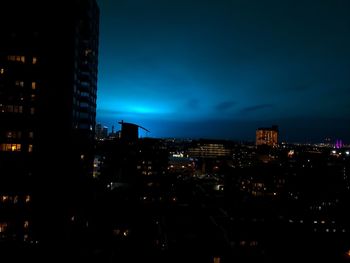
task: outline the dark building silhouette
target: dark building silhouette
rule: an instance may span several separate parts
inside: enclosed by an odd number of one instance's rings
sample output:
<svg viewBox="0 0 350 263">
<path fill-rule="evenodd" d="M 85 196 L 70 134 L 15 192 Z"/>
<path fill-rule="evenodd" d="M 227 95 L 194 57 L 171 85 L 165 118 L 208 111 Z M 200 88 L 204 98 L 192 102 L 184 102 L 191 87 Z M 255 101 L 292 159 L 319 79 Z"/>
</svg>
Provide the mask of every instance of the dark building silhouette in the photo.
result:
<svg viewBox="0 0 350 263">
<path fill-rule="evenodd" d="M 121 124 L 122 129 L 121 130 L 121 138 L 126 141 L 137 141 L 138 139 L 138 125 L 131 123 L 126 123 L 122 121 Z"/>
<path fill-rule="evenodd" d="M 136 124 L 124 122 L 125 121 L 122 121 L 118 123 L 121 124 L 121 139 L 126 142 L 135 142 L 138 140 L 139 136 L 139 131 L 138 133 L 139 128 L 140 128 L 148 132 L 150 131 Z"/>
<path fill-rule="evenodd" d="M 57 240 L 67 235 L 66 226 L 82 217 L 84 206 L 88 200 L 88 191 L 89 179 L 92 175 L 93 161 L 93 146 L 96 110 L 97 69 L 98 61 L 99 9 L 95 0 L 51 1 L 33 1 L 15 0 L 2 3 L 0 11 L 1 30 L 0 53 L 0 195 L 1 210 L 7 208 L 6 213 L 1 212 L 0 225 L 0 239 L 13 238 L 24 241 L 36 239 L 42 240 L 53 239 Z"/>
</svg>

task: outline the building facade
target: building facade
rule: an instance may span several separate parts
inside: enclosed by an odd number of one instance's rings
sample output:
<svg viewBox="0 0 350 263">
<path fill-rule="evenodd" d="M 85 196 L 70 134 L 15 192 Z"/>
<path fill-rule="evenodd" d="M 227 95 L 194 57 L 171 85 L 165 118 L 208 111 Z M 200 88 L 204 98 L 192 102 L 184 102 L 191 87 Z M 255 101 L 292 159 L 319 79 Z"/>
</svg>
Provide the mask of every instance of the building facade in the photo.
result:
<svg viewBox="0 0 350 263">
<path fill-rule="evenodd" d="M 270 128 L 258 128 L 256 131 L 256 144 L 257 146 L 261 145 L 265 145 L 273 147 L 276 147 L 278 144 L 278 128 L 277 126 L 273 126 Z"/>
<path fill-rule="evenodd" d="M 96 108 L 99 19 L 99 8 L 94 0 L 59 1 L 55 2 L 14 0 L 5 2 L 0 11 L 0 20 L 2 25 L 7 25 L 1 30 L 0 56 L 0 178 L 0 209 L 7 209 L 4 217 L 0 219 L 0 238 L 6 239 L 13 238 L 24 241 L 34 239 L 29 232 L 44 239 L 60 235 L 68 218 L 74 218 L 84 206 L 88 187 L 93 167 L 93 146 Z M 45 210 L 45 221 L 42 217 Z"/>
<path fill-rule="evenodd" d="M 198 158 L 227 158 L 231 156 L 231 151 L 229 148 L 225 147 L 224 143 L 219 141 L 202 140 L 197 142 L 193 145 L 194 146 L 189 148 L 187 152 L 189 157 Z"/>
</svg>

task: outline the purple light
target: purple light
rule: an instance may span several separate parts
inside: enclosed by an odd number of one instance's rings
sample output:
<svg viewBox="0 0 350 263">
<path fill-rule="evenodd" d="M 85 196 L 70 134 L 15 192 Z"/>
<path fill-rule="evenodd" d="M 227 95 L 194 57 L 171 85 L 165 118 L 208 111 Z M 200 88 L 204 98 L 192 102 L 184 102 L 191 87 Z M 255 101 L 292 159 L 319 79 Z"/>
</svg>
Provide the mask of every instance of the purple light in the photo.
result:
<svg viewBox="0 0 350 263">
<path fill-rule="evenodd" d="M 342 140 L 336 140 L 335 148 L 337 149 L 341 149 L 343 147 L 343 143 Z"/>
</svg>

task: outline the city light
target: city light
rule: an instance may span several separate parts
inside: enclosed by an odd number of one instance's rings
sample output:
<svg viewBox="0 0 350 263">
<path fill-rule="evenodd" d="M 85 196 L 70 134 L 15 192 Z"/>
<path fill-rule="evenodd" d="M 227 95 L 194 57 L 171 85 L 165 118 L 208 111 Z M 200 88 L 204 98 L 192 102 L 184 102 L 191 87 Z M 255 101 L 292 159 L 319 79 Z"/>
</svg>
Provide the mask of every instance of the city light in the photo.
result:
<svg viewBox="0 0 350 263">
<path fill-rule="evenodd" d="M 1 39 L 0 57 L 0 257 L 15 262 L 30 262 L 42 258 L 72 259 L 77 262 L 91 261 L 126 262 L 271 262 L 336 261 L 340 257 L 350 260 L 350 242 L 348 217 L 350 188 L 350 140 L 347 119 L 350 114 L 347 64 L 350 60 L 347 22 L 350 2 L 305 4 L 294 0 L 256 0 L 252 2 L 227 0 L 217 1 L 178 0 L 156 1 L 106 1 L 97 0 L 43 1 L 12 0 L 2 2 L 0 10 Z"/>
</svg>

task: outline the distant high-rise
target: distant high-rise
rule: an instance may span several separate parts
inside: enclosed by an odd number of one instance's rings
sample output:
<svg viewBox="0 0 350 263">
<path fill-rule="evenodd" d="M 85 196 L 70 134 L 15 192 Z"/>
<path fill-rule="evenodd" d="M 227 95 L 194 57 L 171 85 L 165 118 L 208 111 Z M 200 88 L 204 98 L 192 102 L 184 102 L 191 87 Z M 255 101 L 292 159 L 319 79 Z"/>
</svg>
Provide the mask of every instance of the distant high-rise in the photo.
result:
<svg viewBox="0 0 350 263">
<path fill-rule="evenodd" d="M 275 126 L 275 125 L 270 128 L 258 128 L 256 131 L 256 144 L 257 146 L 262 145 L 266 145 L 274 147 L 277 146 L 278 142 L 278 126 Z"/>
<path fill-rule="evenodd" d="M 98 123 L 97 125 L 96 123 L 95 130 L 95 138 L 97 139 L 101 139 L 102 135 L 101 136 L 102 132 L 102 124 Z"/>
<path fill-rule="evenodd" d="M 95 0 L 48 1 L 30 0 L 11 0 L 1 4 L 0 13 L 1 30 L 0 53 L 0 140 L 0 212 L 6 202 L 7 215 L 0 219 L 0 239 L 15 237 L 24 241 L 32 239 L 31 232 L 32 225 L 38 225 L 42 234 L 53 237 L 63 235 L 61 231 L 70 218 L 74 219 L 84 205 L 93 166 L 93 146 L 96 110 L 99 20 L 99 9 Z M 45 210 L 45 217 L 41 216 Z"/>
</svg>

